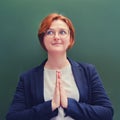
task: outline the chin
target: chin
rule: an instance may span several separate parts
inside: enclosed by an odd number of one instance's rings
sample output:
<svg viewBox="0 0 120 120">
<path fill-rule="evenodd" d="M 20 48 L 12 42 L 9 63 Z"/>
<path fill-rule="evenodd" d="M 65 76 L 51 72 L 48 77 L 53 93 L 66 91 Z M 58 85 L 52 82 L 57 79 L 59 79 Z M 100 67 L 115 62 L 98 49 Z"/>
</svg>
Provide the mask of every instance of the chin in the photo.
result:
<svg viewBox="0 0 120 120">
<path fill-rule="evenodd" d="M 48 50 L 49 53 L 65 53 L 66 51 L 67 50 L 59 49 L 51 49 L 53 50 Z"/>
</svg>

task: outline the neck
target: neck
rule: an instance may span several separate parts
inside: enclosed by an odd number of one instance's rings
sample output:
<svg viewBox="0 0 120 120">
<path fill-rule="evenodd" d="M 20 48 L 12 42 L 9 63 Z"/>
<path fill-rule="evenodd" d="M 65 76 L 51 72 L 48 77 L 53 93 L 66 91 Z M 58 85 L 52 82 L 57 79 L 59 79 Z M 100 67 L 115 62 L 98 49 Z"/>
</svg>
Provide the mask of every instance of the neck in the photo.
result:
<svg viewBox="0 0 120 120">
<path fill-rule="evenodd" d="M 48 54 L 48 59 L 45 65 L 46 68 L 50 69 L 54 69 L 59 70 L 63 68 L 69 64 L 69 62 L 65 53 L 65 55 L 52 55 Z"/>
</svg>

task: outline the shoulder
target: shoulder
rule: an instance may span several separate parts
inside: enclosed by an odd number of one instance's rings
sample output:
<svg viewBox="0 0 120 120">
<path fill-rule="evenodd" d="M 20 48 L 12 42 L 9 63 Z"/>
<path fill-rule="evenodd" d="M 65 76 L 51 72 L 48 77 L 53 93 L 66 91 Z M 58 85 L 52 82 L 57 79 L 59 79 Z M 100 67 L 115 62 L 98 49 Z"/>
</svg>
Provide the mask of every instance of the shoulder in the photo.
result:
<svg viewBox="0 0 120 120">
<path fill-rule="evenodd" d="M 41 64 L 30 69 L 25 71 L 20 74 L 20 77 L 30 77 L 35 76 L 43 72 L 45 61 L 41 63 Z"/>
<path fill-rule="evenodd" d="M 81 68 L 79 69 L 87 70 L 91 70 L 95 68 L 95 65 L 91 63 L 83 62 L 79 61 L 75 61 L 71 59 L 69 59 L 70 62 L 72 66 L 75 66 Z"/>
<path fill-rule="evenodd" d="M 80 62 L 69 59 L 70 62 L 72 67 L 73 71 L 79 70 L 80 74 L 82 74 L 89 77 L 94 75 L 97 74 L 98 74 L 98 72 L 94 64 L 89 63 L 85 62 Z"/>
</svg>

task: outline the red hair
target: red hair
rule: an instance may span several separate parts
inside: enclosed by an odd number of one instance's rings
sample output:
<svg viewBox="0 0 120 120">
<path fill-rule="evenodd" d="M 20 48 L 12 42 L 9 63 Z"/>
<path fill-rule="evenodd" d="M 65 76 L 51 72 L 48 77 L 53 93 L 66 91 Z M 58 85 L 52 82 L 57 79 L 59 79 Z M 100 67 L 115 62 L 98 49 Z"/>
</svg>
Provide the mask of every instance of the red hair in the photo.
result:
<svg viewBox="0 0 120 120">
<path fill-rule="evenodd" d="M 38 37 L 41 44 L 44 49 L 46 50 L 46 48 L 44 44 L 44 41 L 43 41 L 45 33 L 49 28 L 51 24 L 54 20 L 61 20 L 65 22 L 69 28 L 70 32 L 70 45 L 68 46 L 68 50 L 69 49 L 73 46 L 75 41 L 74 38 L 75 34 L 74 36 L 75 32 L 74 27 L 70 19 L 60 14 L 56 13 L 51 13 L 53 14 L 50 14 L 43 19 L 39 28 L 38 33 Z"/>
</svg>

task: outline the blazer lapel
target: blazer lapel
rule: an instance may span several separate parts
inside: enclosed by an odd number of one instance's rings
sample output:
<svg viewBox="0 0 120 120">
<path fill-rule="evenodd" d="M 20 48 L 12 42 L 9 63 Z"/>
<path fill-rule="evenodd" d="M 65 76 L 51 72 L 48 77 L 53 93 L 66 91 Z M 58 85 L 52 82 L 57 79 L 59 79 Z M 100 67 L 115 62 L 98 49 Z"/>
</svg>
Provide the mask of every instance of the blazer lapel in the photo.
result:
<svg viewBox="0 0 120 120">
<path fill-rule="evenodd" d="M 71 64 L 72 68 L 73 75 L 77 86 L 79 91 L 80 97 L 79 101 L 81 102 L 85 101 L 85 97 L 86 93 L 84 92 L 86 92 L 84 87 L 87 85 L 83 82 L 85 82 L 84 79 L 82 72 L 82 69 L 78 63 L 74 61 L 70 60 L 69 60 Z"/>
<path fill-rule="evenodd" d="M 39 103 L 44 102 L 44 65 L 46 61 L 44 61 L 39 67 L 37 72 L 35 73 L 37 74 L 36 77 L 37 75 L 36 80 L 36 95 L 37 93 L 36 97 L 37 95 L 37 99 L 38 101 L 36 102 L 41 102 Z"/>
</svg>

